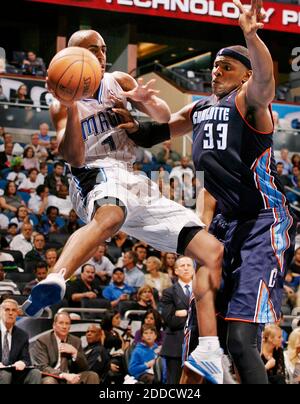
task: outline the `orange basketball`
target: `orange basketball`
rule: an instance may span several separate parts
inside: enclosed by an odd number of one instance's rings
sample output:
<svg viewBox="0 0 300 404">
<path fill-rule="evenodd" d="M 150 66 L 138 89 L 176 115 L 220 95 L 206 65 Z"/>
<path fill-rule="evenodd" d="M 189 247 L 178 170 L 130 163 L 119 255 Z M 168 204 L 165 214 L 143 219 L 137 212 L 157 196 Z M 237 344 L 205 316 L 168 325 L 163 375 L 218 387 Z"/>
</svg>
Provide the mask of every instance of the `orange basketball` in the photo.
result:
<svg viewBox="0 0 300 404">
<path fill-rule="evenodd" d="M 99 60 L 90 51 L 84 48 L 76 47 L 69 47 L 62 50 L 56 54 L 50 63 L 48 70 L 48 77 L 49 85 L 59 99 L 69 102 L 91 97 L 99 87 L 103 75 Z"/>
</svg>

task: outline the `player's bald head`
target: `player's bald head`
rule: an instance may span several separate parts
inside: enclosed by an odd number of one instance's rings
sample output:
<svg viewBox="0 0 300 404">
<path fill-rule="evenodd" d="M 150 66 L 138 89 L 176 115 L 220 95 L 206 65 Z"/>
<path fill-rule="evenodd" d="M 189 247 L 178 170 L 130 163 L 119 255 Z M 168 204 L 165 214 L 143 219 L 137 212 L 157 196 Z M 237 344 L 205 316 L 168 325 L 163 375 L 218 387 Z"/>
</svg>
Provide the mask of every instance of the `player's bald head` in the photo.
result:
<svg viewBox="0 0 300 404">
<path fill-rule="evenodd" d="M 80 30 L 73 33 L 68 42 L 68 47 L 74 46 L 85 47 L 86 40 L 87 41 L 94 39 L 97 40 L 101 39 L 104 42 L 102 37 L 101 36 L 97 31 L 93 30 Z"/>
</svg>

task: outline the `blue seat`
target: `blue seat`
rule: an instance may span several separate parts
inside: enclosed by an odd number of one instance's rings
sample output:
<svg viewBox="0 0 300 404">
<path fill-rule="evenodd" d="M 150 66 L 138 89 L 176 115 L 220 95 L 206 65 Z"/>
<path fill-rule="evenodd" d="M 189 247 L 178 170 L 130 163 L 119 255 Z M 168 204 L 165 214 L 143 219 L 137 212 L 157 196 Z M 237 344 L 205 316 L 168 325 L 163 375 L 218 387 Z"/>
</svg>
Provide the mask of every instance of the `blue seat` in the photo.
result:
<svg viewBox="0 0 300 404">
<path fill-rule="evenodd" d="M 22 199 L 25 203 L 27 205 L 30 198 L 30 194 L 26 192 L 18 191 L 17 192 L 17 193 Z"/>
<path fill-rule="evenodd" d="M 1 179 L 0 182 L 0 188 L 4 190 L 6 186 L 8 181 L 4 179 Z"/>
<path fill-rule="evenodd" d="M 51 174 L 53 171 L 54 167 L 53 163 L 47 163 L 48 170 L 48 174 Z"/>
<path fill-rule="evenodd" d="M 35 214 L 31 213 L 29 215 L 30 220 L 32 221 L 34 226 L 37 226 L 39 224 L 39 220 L 37 216 Z"/>
<path fill-rule="evenodd" d="M 5 168 L 1 170 L 1 174 L 2 178 L 6 179 L 8 174 L 12 171 L 11 168 Z"/>
</svg>

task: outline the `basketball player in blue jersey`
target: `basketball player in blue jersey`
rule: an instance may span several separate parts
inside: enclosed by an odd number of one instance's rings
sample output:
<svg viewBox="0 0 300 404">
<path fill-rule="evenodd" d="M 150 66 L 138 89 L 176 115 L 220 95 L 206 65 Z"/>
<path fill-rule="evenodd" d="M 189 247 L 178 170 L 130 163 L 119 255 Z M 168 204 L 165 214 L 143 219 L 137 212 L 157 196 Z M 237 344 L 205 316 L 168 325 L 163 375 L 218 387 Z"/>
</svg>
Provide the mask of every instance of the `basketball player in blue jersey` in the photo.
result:
<svg viewBox="0 0 300 404">
<path fill-rule="evenodd" d="M 240 11 L 239 23 L 244 35 L 247 46 L 232 46 L 220 50 L 215 58 L 212 74 L 212 97 L 187 106 L 171 116 L 169 124 L 141 123 L 138 132 L 136 124 L 125 111 L 117 110 L 127 122 L 127 131 L 133 133 L 129 136 L 139 145 L 149 147 L 156 141 L 163 141 L 193 131 L 193 160 L 197 171 L 204 171 L 205 198 L 206 206 L 200 219 L 209 227 L 217 203 L 225 224 L 223 273 L 224 277 L 223 302 L 224 316 L 227 321 L 227 348 L 238 370 L 242 384 L 268 383 L 266 372 L 257 348 L 257 337 L 260 324 L 275 322 L 279 319 L 283 282 L 287 263 L 293 250 L 294 226 L 286 198 L 276 172 L 272 147 L 273 123 L 270 105 L 275 93 L 272 58 L 266 46 L 257 35 L 257 30 L 263 27 L 262 1 L 252 0 L 250 9 L 243 6 L 239 0 L 233 0 Z M 185 359 L 185 365 L 198 374 L 209 378 L 214 369 L 204 358 L 209 348 L 200 337 L 200 345 Z M 198 302 L 203 295 L 195 293 L 195 300 L 198 318 Z M 187 326 L 185 342 L 189 340 L 190 330 Z M 193 327 L 193 317 L 188 324 Z M 201 283 L 201 274 L 196 279 Z"/>
<path fill-rule="evenodd" d="M 169 109 L 163 100 L 157 97 L 151 83 L 146 84 L 138 83 L 129 75 L 121 72 L 105 73 L 106 57 L 106 48 L 104 40 L 97 31 L 77 31 L 70 39 L 68 46 L 80 46 L 88 49 L 96 55 L 103 69 L 103 76 L 99 90 L 93 98 L 70 103 L 56 101 L 51 108 L 51 115 L 57 131 L 60 153 L 69 164 L 72 176 L 70 187 L 70 195 L 75 209 L 80 217 L 87 225 L 76 231 L 69 239 L 52 273 L 42 282 L 33 289 L 28 301 L 24 303 L 23 309 L 27 315 L 36 316 L 46 307 L 58 301 L 64 296 L 65 282 L 74 272 L 80 266 L 91 257 L 100 244 L 116 233 L 120 228 L 128 234 L 151 245 L 158 250 L 178 253 L 190 256 L 202 264 L 201 281 L 195 280 L 195 294 L 203 294 L 199 305 L 199 326 L 210 350 L 209 360 L 214 371 L 210 381 L 214 383 L 223 383 L 223 372 L 221 364 L 222 353 L 216 333 L 216 321 L 214 313 L 214 294 L 220 284 L 223 247 L 213 236 L 204 231 L 204 225 L 193 212 L 170 200 L 160 196 L 158 186 L 147 178 L 134 172 L 131 166 L 135 159 L 136 145 L 127 135 L 114 108 L 116 100 L 124 107 L 128 99 L 138 108 L 160 122 L 167 122 L 170 117 Z"/>
</svg>

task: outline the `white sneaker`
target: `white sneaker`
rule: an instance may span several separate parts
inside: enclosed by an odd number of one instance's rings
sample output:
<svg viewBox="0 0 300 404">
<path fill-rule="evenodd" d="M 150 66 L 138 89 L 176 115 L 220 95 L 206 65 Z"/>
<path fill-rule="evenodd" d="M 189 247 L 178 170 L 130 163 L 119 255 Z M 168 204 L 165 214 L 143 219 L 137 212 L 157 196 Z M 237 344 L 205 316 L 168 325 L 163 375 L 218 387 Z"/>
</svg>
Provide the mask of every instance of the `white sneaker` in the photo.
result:
<svg viewBox="0 0 300 404">
<path fill-rule="evenodd" d="M 26 315 L 33 317 L 39 317 L 42 313 L 44 308 L 52 305 L 62 300 L 65 294 L 66 286 L 64 277 L 65 269 L 63 269 L 58 273 L 50 273 L 47 278 L 40 282 L 33 288 L 29 297 L 22 306 L 22 309 Z"/>
<path fill-rule="evenodd" d="M 197 347 L 189 356 L 187 360 L 183 364 L 196 373 L 204 377 L 210 382 L 214 384 L 223 384 L 223 368 L 222 364 L 223 350 L 220 348 L 215 351 L 211 352 L 203 352 Z"/>
</svg>

